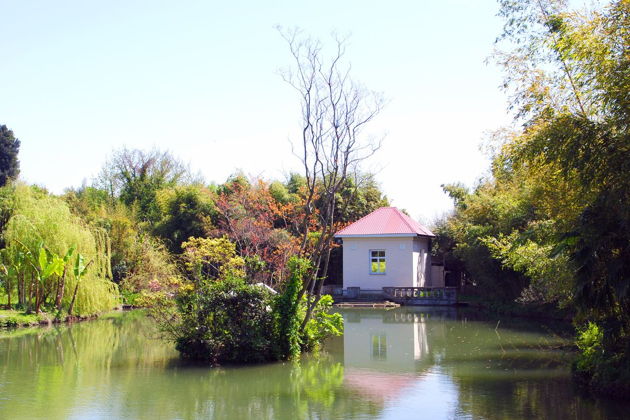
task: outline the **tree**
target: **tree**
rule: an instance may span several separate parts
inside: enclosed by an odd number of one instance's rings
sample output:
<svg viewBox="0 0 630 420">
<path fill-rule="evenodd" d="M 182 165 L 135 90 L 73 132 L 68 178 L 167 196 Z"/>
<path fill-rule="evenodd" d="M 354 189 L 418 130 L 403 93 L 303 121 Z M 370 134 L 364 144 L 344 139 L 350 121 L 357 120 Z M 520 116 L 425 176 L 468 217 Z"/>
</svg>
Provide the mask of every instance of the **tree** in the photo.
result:
<svg viewBox="0 0 630 420">
<path fill-rule="evenodd" d="M 126 205 L 135 207 L 141 220 L 156 224 L 160 219 L 160 210 L 156 195 L 158 190 L 179 185 L 186 185 L 200 182 L 199 176 L 192 175 L 188 167 L 168 152 L 163 152 L 155 149 L 150 151 L 134 150 L 124 148 L 115 152 L 108 162 L 104 166 L 96 181 L 96 186 L 109 192 L 112 199 L 118 198 Z"/>
<path fill-rule="evenodd" d="M 81 315 L 89 315 L 112 309 L 118 302 L 118 289 L 109 279 L 110 268 L 109 241 L 103 229 L 87 227 L 84 221 L 70 211 L 66 202 L 39 189 L 16 183 L 13 194 L 14 209 L 3 233 L 6 246 L 2 253 L 2 264 L 6 267 L 11 280 L 10 288 L 16 291 L 18 303 L 22 308 L 56 310 L 69 308 L 71 298 L 77 313 Z M 80 253 L 94 262 L 89 269 L 78 278 L 70 268 L 71 256 Z M 75 290 L 80 280 L 81 286 L 73 299 L 65 290 Z"/>
<path fill-rule="evenodd" d="M 508 41 L 508 49 L 497 55 L 507 74 L 506 84 L 511 90 L 518 116 L 523 123 L 523 130 L 509 146 L 510 150 L 507 156 L 514 167 L 549 168 L 573 187 L 579 198 L 577 217 L 559 226 L 554 255 L 566 255 L 573 266 L 575 304 L 579 312 L 577 322 L 593 321 L 603 332 L 601 346 L 606 355 L 588 372 L 593 386 L 621 393 L 630 390 L 630 284 L 630 179 L 630 59 L 630 1 L 616 0 L 593 10 L 570 11 L 566 1 L 540 0 L 513 1 L 502 0 L 500 14 L 507 19 L 502 38 Z"/>
<path fill-rule="evenodd" d="M 198 283 L 206 280 L 219 281 L 225 280 L 229 278 L 238 278 L 242 279 L 245 275 L 244 269 L 245 265 L 244 259 L 237 255 L 236 249 L 236 245 L 224 237 L 215 239 L 201 238 L 191 238 L 182 244 L 183 252 L 182 259 L 192 281 Z"/>
<path fill-rule="evenodd" d="M 286 200 L 281 196 L 279 201 L 273 196 L 271 186 L 262 180 L 248 180 L 242 176 L 230 180 L 220 188 L 216 201 L 216 205 L 218 213 L 218 234 L 224 234 L 237 245 L 239 254 L 243 256 L 247 265 L 247 276 L 250 281 L 255 282 L 261 281 L 273 285 L 279 283 L 284 277 L 289 257 L 295 253 L 297 248 L 295 237 L 291 235 L 288 229 L 293 225 L 295 205 L 290 197 Z M 275 192 L 279 192 L 277 184 Z"/>
<path fill-rule="evenodd" d="M 213 197 L 210 191 L 198 185 L 191 185 L 164 189 L 157 192 L 157 200 L 163 217 L 156 225 L 154 232 L 163 239 L 171 252 L 177 254 L 181 252 L 181 244 L 189 238 L 206 236 L 213 227 L 212 219 L 216 217 L 217 212 Z"/>
<path fill-rule="evenodd" d="M 8 181 L 9 179 L 13 179 L 17 177 L 19 173 L 19 167 L 18 154 L 20 145 L 20 141 L 14 137 L 13 131 L 7 128 L 6 125 L 0 125 L 0 187 L 4 186 Z"/>
<path fill-rule="evenodd" d="M 295 148 L 303 166 L 306 188 L 301 229 L 301 252 L 310 258 L 312 265 L 311 274 L 304 283 L 300 295 L 308 295 L 308 306 L 302 325 L 303 329 L 321 298 L 322 286 L 328 270 L 333 237 L 337 227 L 336 212 L 336 196 L 346 183 L 347 179 L 358 173 L 359 164 L 372 155 L 380 146 L 380 141 L 375 142 L 365 136 L 364 129 L 378 114 L 384 105 L 382 96 L 366 89 L 351 79 L 349 66 L 344 65 L 345 39 L 335 38 L 335 47 L 331 57 L 326 59 L 322 43 L 306 37 L 297 30 L 285 32 L 280 31 L 287 43 L 293 60 L 293 68 L 285 70 L 282 74 L 285 81 L 296 90 L 300 98 L 302 118 L 301 138 Z M 310 227 L 313 216 L 316 220 L 316 227 Z M 320 205 L 315 209 L 316 201 Z"/>
</svg>

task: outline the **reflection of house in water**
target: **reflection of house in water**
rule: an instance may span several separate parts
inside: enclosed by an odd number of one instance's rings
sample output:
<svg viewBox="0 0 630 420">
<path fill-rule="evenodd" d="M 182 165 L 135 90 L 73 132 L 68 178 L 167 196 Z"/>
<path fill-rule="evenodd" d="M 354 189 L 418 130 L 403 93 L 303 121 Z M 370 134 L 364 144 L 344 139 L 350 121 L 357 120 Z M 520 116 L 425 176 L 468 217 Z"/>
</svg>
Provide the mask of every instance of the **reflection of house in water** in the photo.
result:
<svg viewBox="0 0 630 420">
<path fill-rule="evenodd" d="M 346 384 L 362 394 L 380 399 L 386 399 L 394 397 L 417 380 L 418 373 L 422 373 L 433 365 L 435 356 L 432 352 L 431 338 L 444 338 L 444 322 L 430 322 L 435 319 L 455 319 L 456 315 L 454 308 L 401 308 L 389 311 L 359 310 L 349 310 L 344 313 L 344 363 Z"/>
<path fill-rule="evenodd" d="M 443 323 L 430 323 L 434 319 L 455 319 L 455 310 L 451 308 L 429 308 L 432 310 L 423 310 L 419 308 L 402 308 L 397 310 L 383 311 L 365 310 L 350 310 L 344 313 L 344 364 L 346 368 L 366 368 L 374 370 L 385 370 L 389 372 L 400 372 L 411 373 L 416 372 L 419 362 L 432 362 L 425 359 L 431 355 L 430 337 L 442 333 Z"/>
</svg>

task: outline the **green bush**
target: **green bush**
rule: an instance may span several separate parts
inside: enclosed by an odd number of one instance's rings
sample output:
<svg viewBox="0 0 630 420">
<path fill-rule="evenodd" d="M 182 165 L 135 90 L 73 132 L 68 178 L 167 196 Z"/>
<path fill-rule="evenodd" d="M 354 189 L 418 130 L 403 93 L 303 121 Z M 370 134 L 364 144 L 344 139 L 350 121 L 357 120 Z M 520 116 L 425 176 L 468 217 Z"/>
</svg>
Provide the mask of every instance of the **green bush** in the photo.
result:
<svg viewBox="0 0 630 420">
<path fill-rule="evenodd" d="M 151 315 L 157 319 L 163 333 L 176 343 L 176 348 L 184 359 L 199 361 L 215 365 L 226 363 L 257 363 L 274 360 L 285 360 L 298 357 L 301 351 L 315 350 L 328 336 L 341 334 L 343 323 L 340 314 L 329 314 L 333 299 L 327 295 L 321 297 L 309 321 L 301 329 L 306 311 L 306 297 L 300 297 L 303 276 L 309 271 L 310 262 L 293 256 L 289 263 L 291 273 L 282 293 L 274 295 L 266 288 L 246 283 L 243 279 L 230 275 L 217 278 L 197 274 L 193 282 L 187 283 L 180 288 L 174 301 L 166 293 L 160 292 L 142 296 L 137 302 L 150 308 Z M 223 259 L 230 260 L 230 255 L 225 255 Z"/>
<path fill-rule="evenodd" d="M 283 293 L 278 295 L 274 301 L 275 332 L 276 338 L 276 356 L 280 359 L 292 358 L 299 355 L 301 350 L 300 330 L 300 310 L 299 293 L 302 286 L 302 281 L 304 276 L 310 268 L 310 261 L 295 257 L 291 257 L 288 262 L 290 275 Z"/>
<path fill-rule="evenodd" d="M 203 361 L 213 364 L 228 363 L 253 363 L 273 360 L 272 344 L 273 318 L 271 309 L 272 296 L 265 288 L 246 284 L 242 280 L 233 278 L 218 282 L 201 284 L 193 290 L 181 294 L 177 299 L 177 303 L 181 318 L 179 335 L 176 339 L 176 348 L 184 359 Z"/>
<path fill-rule="evenodd" d="M 630 340 L 628 336 L 624 335 L 615 339 L 612 343 L 606 337 L 606 327 L 601 327 L 595 323 L 589 321 L 588 326 L 578 333 L 577 345 L 580 352 L 573 365 L 573 373 L 579 384 L 587 389 L 592 390 L 603 395 L 622 397 L 627 397 L 630 393 Z"/>
<path fill-rule="evenodd" d="M 575 368 L 579 371 L 588 372 L 592 372 L 601 361 L 603 356 L 603 350 L 602 345 L 603 333 L 596 323 L 589 322 L 587 327 L 580 332 L 579 332 L 576 344 L 580 350 L 580 354 L 575 364 Z"/>
<path fill-rule="evenodd" d="M 343 330 L 343 319 L 340 313 L 330 313 L 330 309 L 332 308 L 333 300 L 330 295 L 323 295 L 314 310 L 312 318 L 308 321 L 301 335 L 302 350 L 307 351 L 315 350 L 328 338 L 332 336 L 338 336 L 342 334 Z"/>
</svg>

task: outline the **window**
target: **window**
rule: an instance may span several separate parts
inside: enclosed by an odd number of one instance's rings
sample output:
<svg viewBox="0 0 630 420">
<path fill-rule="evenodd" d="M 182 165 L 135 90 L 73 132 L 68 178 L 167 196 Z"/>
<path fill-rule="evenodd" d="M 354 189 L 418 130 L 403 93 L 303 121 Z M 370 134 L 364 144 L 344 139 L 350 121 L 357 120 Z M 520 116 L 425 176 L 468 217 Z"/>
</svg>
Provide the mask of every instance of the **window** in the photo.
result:
<svg viewBox="0 0 630 420">
<path fill-rule="evenodd" d="M 386 274 L 386 263 L 385 250 L 370 250 L 370 274 Z"/>
<path fill-rule="evenodd" d="M 387 340 L 385 334 L 380 334 L 378 335 L 372 334 L 371 338 L 372 342 L 372 360 L 387 360 Z"/>
</svg>

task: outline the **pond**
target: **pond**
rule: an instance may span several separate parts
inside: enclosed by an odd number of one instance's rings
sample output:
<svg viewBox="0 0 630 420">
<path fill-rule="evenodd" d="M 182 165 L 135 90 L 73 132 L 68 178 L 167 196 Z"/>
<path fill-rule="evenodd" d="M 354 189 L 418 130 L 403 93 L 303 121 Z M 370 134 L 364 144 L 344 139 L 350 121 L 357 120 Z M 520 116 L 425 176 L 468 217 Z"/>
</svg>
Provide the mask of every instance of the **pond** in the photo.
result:
<svg viewBox="0 0 630 420">
<path fill-rule="evenodd" d="M 590 399 L 577 395 L 570 383 L 568 339 L 563 337 L 562 327 L 552 328 L 507 318 L 489 320 L 473 312 L 431 308 L 400 308 L 393 310 L 346 310 L 342 312 L 345 322 L 345 336 L 331 340 L 322 354 L 306 356 L 300 363 L 280 363 L 243 367 L 210 368 L 181 364 L 172 346 L 158 339 L 150 321 L 139 311 L 116 314 L 94 321 L 53 328 L 0 332 L 0 418 L 5 419 L 272 419 L 510 419 L 529 418 L 606 419 L 623 418 L 630 408 L 626 403 Z"/>
</svg>

